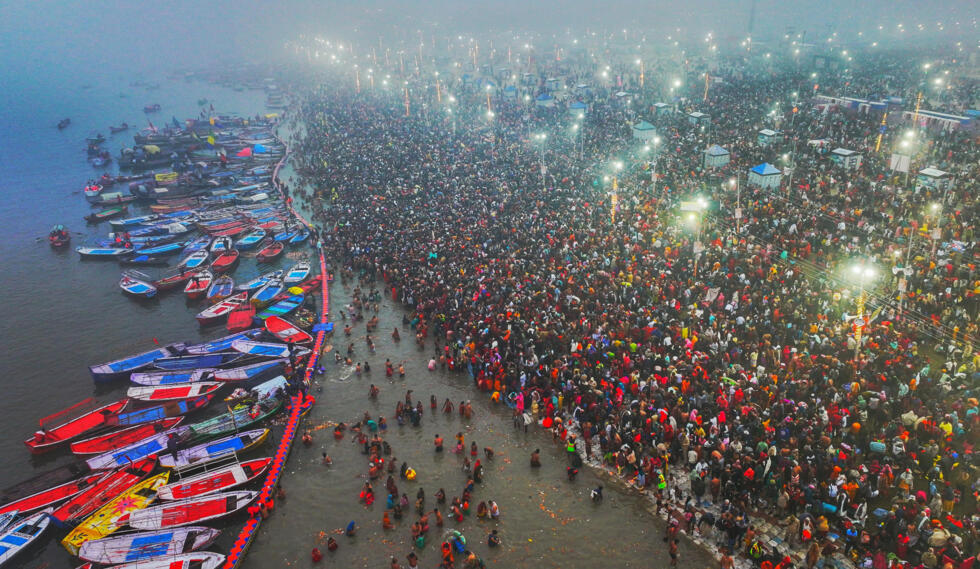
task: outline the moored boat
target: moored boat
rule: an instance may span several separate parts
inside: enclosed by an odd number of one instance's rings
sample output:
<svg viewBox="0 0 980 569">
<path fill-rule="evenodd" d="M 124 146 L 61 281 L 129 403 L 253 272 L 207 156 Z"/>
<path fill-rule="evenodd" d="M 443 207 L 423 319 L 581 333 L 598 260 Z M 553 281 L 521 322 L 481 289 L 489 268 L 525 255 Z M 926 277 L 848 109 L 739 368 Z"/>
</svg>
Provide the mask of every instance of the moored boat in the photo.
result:
<svg viewBox="0 0 980 569">
<path fill-rule="evenodd" d="M 246 484 L 260 476 L 265 472 L 273 458 L 261 458 L 246 461 L 239 464 L 234 464 L 211 471 L 188 477 L 162 487 L 158 491 L 159 499 L 170 501 L 201 497 L 223 491 Z"/>
<path fill-rule="evenodd" d="M 157 369 L 168 370 L 185 370 L 201 368 L 216 367 L 228 364 L 240 359 L 241 355 L 233 352 L 225 352 L 223 353 L 215 353 L 186 355 L 163 358 L 154 361 L 151 365 Z"/>
<path fill-rule="evenodd" d="M 156 213 L 128 218 L 111 220 L 110 225 L 118 229 L 122 229 L 134 227 L 149 223 L 160 218 Z"/>
<path fill-rule="evenodd" d="M 105 453 L 134 443 L 177 426 L 183 420 L 182 416 L 170 417 L 149 423 L 140 424 L 74 442 L 70 446 L 71 452 L 76 455 L 89 455 Z"/>
<path fill-rule="evenodd" d="M 258 492 L 252 491 L 232 491 L 174 501 L 167 502 L 134 512 L 130 515 L 128 522 L 131 527 L 141 530 L 153 530 L 179 527 L 223 517 L 232 514 L 245 507 L 258 496 Z"/>
<path fill-rule="evenodd" d="M 279 258 L 283 253 L 285 249 L 285 245 L 281 241 L 276 241 L 260 250 L 256 257 L 257 262 L 262 263 L 269 263 Z"/>
<path fill-rule="evenodd" d="M 215 304 L 200 312 L 196 315 L 196 319 L 201 326 L 205 326 L 216 322 L 222 318 L 227 316 L 237 308 L 243 306 L 248 306 L 248 291 L 242 291 Z"/>
<path fill-rule="evenodd" d="M 272 358 L 277 358 L 302 357 L 309 354 L 310 350 L 304 347 L 277 343 L 268 343 L 249 340 L 237 340 L 232 343 L 232 348 L 245 354 L 256 356 Z"/>
<path fill-rule="evenodd" d="M 201 409 L 209 404 L 211 400 L 211 395 L 204 395 L 194 399 L 168 402 L 162 404 L 133 411 L 125 412 L 110 418 L 109 423 L 115 426 L 128 426 L 159 421 L 165 418 L 180 416 Z"/>
<path fill-rule="evenodd" d="M 92 486 L 62 504 L 51 513 L 53 523 L 61 527 L 70 526 L 87 517 L 124 491 L 148 476 L 156 467 L 156 460 L 154 456 L 140 460 L 114 471 L 107 472 Z"/>
<path fill-rule="evenodd" d="M 280 278 L 283 274 L 283 270 L 276 270 L 264 274 L 251 280 L 236 286 L 236 290 L 249 291 L 254 291 L 266 286 L 272 279 Z"/>
<path fill-rule="evenodd" d="M 16 555 L 26 549 L 41 536 L 50 524 L 49 511 L 42 511 L 21 521 L 11 523 L 0 535 L 0 565 L 4 564 Z"/>
<path fill-rule="evenodd" d="M 260 320 L 264 320 L 272 316 L 284 316 L 292 312 L 298 308 L 303 304 L 305 297 L 303 294 L 289 296 L 277 301 L 255 316 Z"/>
<path fill-rule="evenodd" d="M 309 277 L 311 270 L 311 264 L 307 261 L 300 261 L 285 271 L 284 283 L 288 285 L 298 284 L 304 281 Z"/>
<path fill-rule="evenodd" d="M 253 326 L 253 320 L 256 312 L 255 308 L 251 303 L 245 302 L 237 307 L 229 313 L 226 328 L 230 332 L 237 332 L 245 330 Z M 248 294 L 244 292 L 241 294 Z"/>
<path fill-rule="evenodd" d="M 138 298 L 152 298 L 158 293 L 157 287 L 153 285 L 149 276 L 139 272 L 130 270 L 122 273 L 119 283 L 119 286 L 125 293 Z"/>
<path fill-rule="evenodd" d="M 207 547 L 220 535 L 220 531 L 209 527 L 193 526 L 163 530 L 122 535 L 85 542 L 80 548 L 79 557 L 84 560 L 105 565 L 132 562 L 141 562 L 140 568 L 145 567 L 145 562 L 157 558 L 164 558 L 169 561 L 179 554 L 187 554 Z"/>
<path fill-rule="evenodd" d="M 233 242 L 231 238 L 226 236 L 219 236 L 214 239 L 209 248 L 209 249 L 212 254 L 219 255 L 232 249 Z"/>
<path fill-rule="evenodd" d="M 169 265 L 169 260 L 165 257 L 142 255 L 135 255 L 137 256 L 123 257 L 119 257 L 119 264 L 126 266 L 165 266 Z"/>
<path fill-rule="evenodd" d="M 192 271 L 180 269 L 167 274 L 153 282 L 157 289 L 161 291 L 169 290 L 183 285 L 193 277 L 198 271 Z"/>
<path fill-rule="evenodd" d="M 134 255 L 165 256 L 178 254 L 187 244 L 183 242 L 172 242 L 140 249 L 134 251 Z"/>
<path fill-rule="evenodd" d="M 272 302 L 273 299 L 284 290 L 285 286 L 281 277 L 275 277 L 271 279 L 253 295 L 250 301 L 253 305 L 260 306 L 264 306 Z"/>
<path fill-rule="evenodd" d="M 138 385 L 149 386 L 155 386 L 190 383 L 206 380 L 217 368 L 198 368 L 194 369 L 173 371 L 154 371 L 133 373 L 130 377 L 130 381 Z"/>
<path fill-rule="evenodd" d="M 121 448 L 117 449 L 90 458 L 85 461 L 92 470 L 102 470 L 119 468 L 139 460 L 167 451 L 168 440 L 172 437 L 179 443 L 188 439 L 191 433 L 188 426 L 180 426 L 152 436 Z"/>
<path fill-rule="evenodd" d="M 176 266 L 179 268 L 184 268 L 189 270 L 193 270 L 203 266 L 206 264 L 210 256 L 210 252 L 206 249 L 200 249 L 189 254 L 181 259 Z"/>
<path fill-rule="evenodd" d="M 184 288 L 184 292 L 187 297 L 191 299 L 196 299 L 202 297 L 210 287 L 214 279 L 213 273 L 206 269 L 196 273 L 186 284 Z"/>
<path fill-rule="evenodd" d="M 305 242 L 309 239 L 310 235 L 310 231 L 304 228 L 299 230 L 298 230 L 294 236 L 290 238 L 287 244 L 291 246 L 301 244 Z"/>
<path fill-rule="evenodd" d="M 0 507 L 0 514 L 15 511 L 25 514 L 49 507 L 68 499 L 93 485 L 102 477 L 102 473 L 94 472 L 75 480 L 62 484 L 5 504 Z"/>
<path fill-rule="evenodd" d="M 197 382 L 185 384 L 130 387 L 127 391 L 127 396 L 133 400 L 148 402 L 157 402 L 183 400 L 210 394 L 220 388 L 222 384 L 218 382 Z"/>
<path fill-rule="evenodd" d="M 312 343 L 313 339 L 311 335 L 294 324 L 278 316 L 270 316 L 265 319 L 265 330 L 280 340 L 289 344 L 307 344 Z"/>
<path fill-rule="evenodd" d="M 121 411 L 128 403 L 125 399 L 113 402 L 93 409 L 95 403 L 93 398 L 87 398 L 81 402 L 58 413 L 44 418 L 39 421 L 41 429 L 37 431 L 33 437 L 23 442 L 34 453 L 40 453 L 51 449 L 58 445 L 79 437 L 85 433 L 106 425 L 107 418 Z M 47 426 L 59 422 L 56 426 L 51 427 Z M 71 418 L 74 413 L 78 415 Z"/>
<path fill-rule="evenodd" d="M 231 344 L 235 341 L 241 339 L 254 339 L 261 335 L 262 332 L 260 328 L 255 329 L 233 334 L 207 342 L 186 347 L 186 352 L 191 355 L 197 355 L 222 352 L 231 350 Z"/>
<path fill-rule="evenodd" d="M 179 451 L 176 457 L 170 454 L 160 456 L 161 465 L 170 468 L 183 468 L 191 465 L 204 463 L 230 454 L 244 451 L 264 442 L 269 433 L 269 429 L 256 429 L 227 437 Z"/>
<path fill-rule="evenodd" d="M 93 213 L 84 217 L 85 220 L 90 223 L 98 223 L 112 218 L 122 214 L 127 213 L 128 209 L 126 205 L 122 205 L 104 209 L 98 212 Z"/>
<path fill-rule="evenodd" d="M 230 275 L 223 275 L 214 279 L 206 294 L 206 299 L 214 303 L 230 296 L 234 290 L 234 281 Z"/>
<path fill-rule="evenodd" d="M 265 238 L 266 234 L 265 230 L 261 229 L 254 229 L 240 239 L 235 243 L 235 247 L 239 250 L 249 250 L 257 246 Z"/>
<path fill-rule="evenodd" d="M 133 512 L 148 506 L 156 499 L 156 490 L 167 483 L 170 472 L 168 471 L 148 478 L 130 487 L 80 523 L 77 527 L 60 542 L 70 554 L 77 555 L 82 544 L 88 541 L 107 537 L 125 525 L 125 520 Z"/>
<path fill-rule="evenodd" d="M 235 382 L 241 382 L 260 378 L 266 376 L 282 373 L 289 362 L 287 358 L 281 358 L 247 365 L 236 368 L 217 370 L 214 374 L 214 381 Z"/>
<path fill-rule="evenodd" d="M 234 268 L 240 258 L 240 252 L 236 249 L 232 249 L 222 253 L 212 261 L 210 268 L 213 273 L 218 274 L 226 272 Z"/>
<path fill-rule="evenodd" d="M 9 503 L 46 490 L 52 487 L 61 485 L 88 474 L 90 470 L 85 462 L 73 462 L 34 476 L 26 480 L 0 490 L 0 503 Z"/>
<path fill-rule="evenodd" d="M 110 569 L 216 569 L 225 563 L 226 555 L 203 551 L 184 553 L 159 558 L 132 562 L 114 566 Z"/>
<path fill-rule="evenodd" d="M 82 258 L 91 259 L 113 259 L 132 254 L 134 250 L 127 248 L 99 247 L 77 247 L 76 251 Z"/>
<path fill-rule="evenodd" d="M 90 366 L 90 372 L 95 382 L 109 381 L 116 379 L 148 366 L 154 361 L 161 358 L 175 356 L 181 353 L 186 345 L 180 343 L 174 343 L 145 352 L 103 364 Z"/>
<path fill-rule="evenodd" d="M 274 414 L 280 409 L 281 401 L 277 398 L 271 398 L 249 406 L 242 406 L 190 426 L 193 439 L 204 439 L 223 436 L 236 432 L 250 425 L 257 423 Z"/>
</svg>

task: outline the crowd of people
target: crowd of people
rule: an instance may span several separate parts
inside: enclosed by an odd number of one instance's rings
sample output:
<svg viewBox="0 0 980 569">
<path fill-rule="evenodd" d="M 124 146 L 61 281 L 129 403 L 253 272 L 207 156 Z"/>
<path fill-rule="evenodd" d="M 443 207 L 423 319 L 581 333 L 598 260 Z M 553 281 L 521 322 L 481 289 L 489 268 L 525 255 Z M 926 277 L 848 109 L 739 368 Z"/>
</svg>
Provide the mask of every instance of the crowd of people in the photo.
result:
<svg viewBox="0 0 980 569">
<path fill-rule="evenodd" d="M 876 152 L 882 116 L 815 107 L 806 70 L 725 63 L 705 98 L 673 100 L 674 112 L 657 114 L 648 104 L 660 97 L 654 82 L 631 104 L 593 93 L 583 121 L 561 107 L 543 108 L 495 96 L 488 116 L 485 93 L 464 84 L 448 84 L 458 102 L 448 114 L 431 101 L 411 109 L 398 94 L 360 90 L 339 80 L 306 91 L 291 112 L 298 179 L 290 182 L 291 197 L 315 213 L 322 248 L 343 276 L 390 293 L 407 310 L 402 332 L 411 331 L 434 365 L 466 375 L 495 401 L 510 405 L 519 423 L 550 427 L 568 449 L 570 477 L 579 457 L 606 465 L 674 510 L 676 527 L 715 536 L 725 556 L 744 555 L 762 567 L 793 567 L 788 551 L 801 546 L 811 569 L 836 550 L 872 567 L 971 567 L 979 554 L 978 484 L 977 317 L 980 276 L 975 275 L 975 198 L 979 151 L 974 132 L 933 132 L 889 121 L 882 148 L 893 148 L 911 129 L 915 167 L 934 166 L 954 175 L 953 187 L 937 193 L 890 169 L 889 152 Z M 915 92 L 914 72 L 889 63 L 905 54 L 868 56 L 843 75 L 821 79 L 820 92 L 839 88 L 866 97 Z M 779 189 L 749 185 L 746 170 L 764 161 L 793 167 Z M 779 518 L 787 541 L 779 551 L 757 538 L 756 521 Z M 811 139 L 862 152 L 863 164 L 848 170 L 830 161 L 827 145 L 809 145 Z M 644 118 L 656 125 L 660 143 L 632 141 L 630 124 Z M 713 143 L 729 149 L 731 161 L 721 168 L 704 167 L 704 150 Z M 777 126 L 787 138 L 781 146 L 759 146 L 757 131 Z M 568 84 L 586 81 L 594 69 L 563 61 Z M 684 110 L 709 113 L 709 124 L 691 124 Z M 694 62 L 685 83 L 698 84 L 706 68 Z M 858 283 L 848 277 L 856 262 L 872 278 Z M 945 98 L 972 97 L 969 86 L 959 84 Z M 407 405 L 399 413 L 411 422 L 418 406 Z M 545 89 L 543 69 L 531 95 Z"/>
</svg>

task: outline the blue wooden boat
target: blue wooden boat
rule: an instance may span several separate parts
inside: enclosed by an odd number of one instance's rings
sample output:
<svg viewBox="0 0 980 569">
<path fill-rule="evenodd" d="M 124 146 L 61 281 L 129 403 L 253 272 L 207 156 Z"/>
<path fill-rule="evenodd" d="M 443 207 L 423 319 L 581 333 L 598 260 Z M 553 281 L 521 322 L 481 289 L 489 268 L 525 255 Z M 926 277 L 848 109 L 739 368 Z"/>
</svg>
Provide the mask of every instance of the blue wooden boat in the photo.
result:
<svg viewBox="0 0 980 569">
<path fill-rule="evenodd" d="M 259 228 L 250 232 L 236 242 L 235 247 L 240 250 L 249 250 L 254 248 L 265 238 L 266 234 L 265 230 Z"/>
<path fill-rule="evenodd" d="M 219 255 L 224 252 L 229 250 L 233 247 L 233 242 L 231 238 L 226 236 L 222 236 L 214 239 L 209 249 L 212 254 Z"/>
<path fill-rule="evenodd" d="M 166 418 L 180 416 L 200 409 L 208 405 L 214 394 L 206 394 L 193 399 L 166 402 L 159 405 L 149 407 L 116 415 L 107 419 L 106 424 L 110 426 L 129 426 L 159 421 Z"/>
<path fill-rule="evenodd" d="M 257 363 L 235 368 L 216 370 L 213 375 L 214 381 L 237 382 L 242 382 L 260 378 L 266 376 L 276 374 L 281 374 L 289 362 L 287 358 L 280 358 Z"/>
<path fill-rule="evenodd" d="M 110 225 L 116 228 L 130 228 L 139 226 L 157 220 L 160 216 L 157 214 L 151 214 L 147 215 L 139 216 L 128 218 L 111 220 L 109 221 Z"/>
<path fill-rule="evenodd" d="M 185 344 L 181 343 L 174 343 L 146 352 L 99 365 L 90 366 L 90 372 L 95 382 L 104 382 L 127 376 L 133 372 L 149 366 L 156 360 L 163 358 L 176 356 L 183 352 Z"/>
<path fill-rule="evenodd" d="M 268 304 L 284 290 L 285 286 L 281 276 L 277 276 L 269 280 L 266 285 L 257 291 L 250 300 L 251 303 L 260 306 Z M 283 272 L 279 271 L 280 274 Z"/>
<path fill-rule="evenodd" d="M 257 318 L 264 320 L 271 316 L 282 316 L 287 315 L 301 306 L 305 298 L 305 295 L 300 294 L 288 297 L 279 301 L 257 314 Z"/>
<path fill-rule="evenodd" d="M 206 295 L 206 300 L 213 302 L 219 301 L 231 295 L 234 290 L 234 281 L 230 275 L 222 275 L 214 280 Z"/>
<path fill-rule="evenodd" d="M 216 368 L 199 368 L 199 369 L 175 371 L 161 371 L 139 372 L 133 373 L 130 377 L 130 381 L 137 384 L 147 386 L 154 386 L 197 382 L 209 378 L 216 370 Z"/>
<path fill-rule="evenodd" d="M 132 249 L 109 247 L 77 247 L 76 251 L 82 258 L 109 259 L 114 259 L 132 254 L 133 253 Z"/>
<path fill-rule="evenodd" d="M 134 271 L 124 271 L 121 276 L 119 283 L 120 288 L 127 294 L 139 298 L 151 298 L 157 295 L 157 289 L 151 282 L 151 278 L 145 274 Z"/>
<path fill-rule="evenodd" d="M 296 232 L 296 234 L 289 240 L 288 244 L 289 246 L 301 244 L 305 242 L 309 239 L 310 235 L 310 231 L 304 228 Z"/>
<path fill-rule="evenodd" d="M 285 274 L 284 283 L 288 285 L 296 284 L 305 281 L 311 273 L 312 265 L 307 261 L 300 261 L 288 269 Z"/>
<path fill-rule="evenodd" d="M 235 340 L 244 339 L 254 339 L 261 335 L 262 329 L 256 328 L 227 336 L 204 343 L 188 346 L 184 349 L 188 354 L 197 355 L 224 352 L 231 350 L 231 345 Z"/>
<path fill-rule="evenodd" d="M 252 291 L 257 290 L 267 285 L 272 279 L 280 277 L 284 274 L 282 270 L 277 270 L 262 275 L 245 283 L 236 286 L 235 289 L 239 291 Z"/>
<path fill-rule="evenodd" d="M 163 256 L 177 254 L 185 247 L 186 243 L 182 242 L 173 242 L 138 250 L 134 253 L 140 255 Z"/>
<path fill-rule="evenodd" d="M 217 367 L 234 362 L 242 357 L 241 353 L 229 352 L 222 353 L 212 353 L 161 358 L 153 361 L 151 365 L 158 369 L 174 371 L 213 367 Z"/>
<path fill-rule="evenodd" d="M 209 250 L 203 249 L 191 253 L 179 261 L 177 265 L 179 267 L 183 267 L 189 270 L 193 270 L 201 268 L 206 265 L 210 257 Z"/>
<path fill-rule="evenodd" d="M 296 232 L 291 230 L 287 230 L 282 232 L 277 233 L 273 236 L 273 240 L 277 242 L 289 242 L 296 234 Z"/>
<path fill-rule="evenodd" d="M 289 358 L 290 354 L 290 346 L 285 344 L 259 342 L 251 340 L 237 340 L 231 344 L 233 349 L 243 354 L 271 358 Z M 302 357 L 310 353 L 310 349 L 299 346 L 293 345 L 293 354 L 297 357 Z"/>
<path fill-rule="evenodd" d="M 178 451 L 176 459 L 171 454 L 161 455 L 159 464 L 168 468 L 182 468 L 194 464 L 199 464 L 242 451 L 262 443 L 269 434 L 269 429 L 256 429 L 220 439 L 215 441 Z"/>
<path fill-rule="evenodd" d="M 87 459 L 86 462 L 93 471 L 120 468 L 152 455 L 159 454 L 166 451 L 168 439 L 172 434 L 179 443 L 188 439 L 192 433 L 190 426 L 182 426 L 152 436 L 127 446 Z"/>
<path fill-rule="evenodd" d="M 50 523 L 49 514 L 54 510 L 49 508 L 21 521 L 12 523 L 0 534 L 0 566 L 28 547 L 42 535 Z"/>
<path fill-rule="evenodd" d="M 202 250 L 206 250 L 210 246 L 212 239 L 210 235 L 206 235 L 193 240 L 187 244 L 182 252 L 183 255 L 189 255 L 192 253 Z"/>
</svg>

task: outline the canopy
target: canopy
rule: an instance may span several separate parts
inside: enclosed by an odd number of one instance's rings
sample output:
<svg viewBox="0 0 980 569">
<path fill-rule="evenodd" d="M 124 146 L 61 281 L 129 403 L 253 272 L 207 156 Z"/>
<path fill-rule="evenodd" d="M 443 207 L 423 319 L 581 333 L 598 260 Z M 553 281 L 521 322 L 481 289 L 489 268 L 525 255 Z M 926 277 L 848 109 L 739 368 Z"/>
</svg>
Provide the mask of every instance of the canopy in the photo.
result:
<svg viewBox="0 0 980 569">
<path fill-rule="evenodd" d="M 722 156 L 730 154 L 726 149 L 718 145 L 713 145 L 707 149 L 706 154 L 713 156 Z"/>
<path fill-rule="evenodd" d="M 653 130 L 656 128 L 652 124 L 644 120 L 643 119 L 632 127 L 636 130 L 646 131 L 647 130 Z"/>
<path fill-rule="evenodd" d="M 253 148 L 253 152 L 261 154 L 262 153 L 267 153 L 268 151 L 267 147 L 261 144 L 255 144 Z"/>
<path fill-rule="evenodd" d="M 157 153 L 161 151 L 160 147 L 155 145 L 146 145 L 142 148 L 148 153 L 153 154 Z"/>
<path fill-rule="evenodd" d="M 241 157 L 247 157 L 252 156 L 253 152 L 251 147 L 247 147 L 236 153 L 236 156 Z"/>
<path fill-rule="evenodd" d="M 763 176 L 781 174 L 781 171 L 772 165 L 768 163 L 763 163 L 753 168 L 749 171 Z"/>
</svg>

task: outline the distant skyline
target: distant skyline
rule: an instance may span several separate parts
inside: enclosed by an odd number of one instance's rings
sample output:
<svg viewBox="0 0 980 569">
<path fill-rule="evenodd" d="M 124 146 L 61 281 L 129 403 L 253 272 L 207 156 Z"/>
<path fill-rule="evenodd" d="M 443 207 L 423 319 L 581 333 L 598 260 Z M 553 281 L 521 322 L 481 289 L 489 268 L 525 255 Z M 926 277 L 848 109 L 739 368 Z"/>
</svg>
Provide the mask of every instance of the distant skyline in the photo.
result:
<svg viewBox="0 0 980 569">
<path fill-rule="evenodd" d="M 348 41 L 356 38 L 370 44 L 378 37 L 414 31 L 471 34 L 512 30 L 564 36 L 567 30 L 582 34 L 587 28 L 595 31 L 628 29 L 646 34 L 649 41 L 663 40 L 665 35 L 679 28 L 681 41 L 697 41 L 709 31 L 721 42 L 746 37 L 752 1 L 690 0 L 684 3 L 625 0 L 599 3 L 582 0 L 554 1 L 499 0 L 491 2 L 436 0 L 421 2 L 332 1 L 294 0 L 272 3 L 255 0 L 208 2 L 175 1 L 166 3 L 114 2 L 96 5 L 79 1 L 7 1 L 0 3 L 0 63 L 6 69 L 20 72 L 49 67 L 89 73 L 112 70 L 124 71 L 146 67 L 197 67 L 231 59 L 248 61 L 278 55 L 284 42 L 303 34 L 318 34 Z M 941 37 L 940 33 L 972 41 L 967 47 L 976 50 L 978 8 L 976 1 L 956 0 L 939 3 L 873 0 L 778 1 L 757 0 L 754 36 L 758 41 L 781 36 L 788 28 L 808 32 L 808 41 L 822 41 L 835 30 L 844 41 L 854 41 L 859 31 L 894 41 L 901 38 Z M 899 32 L 898 23 L 904 24 L 905 32 Z"/>
</svg>

